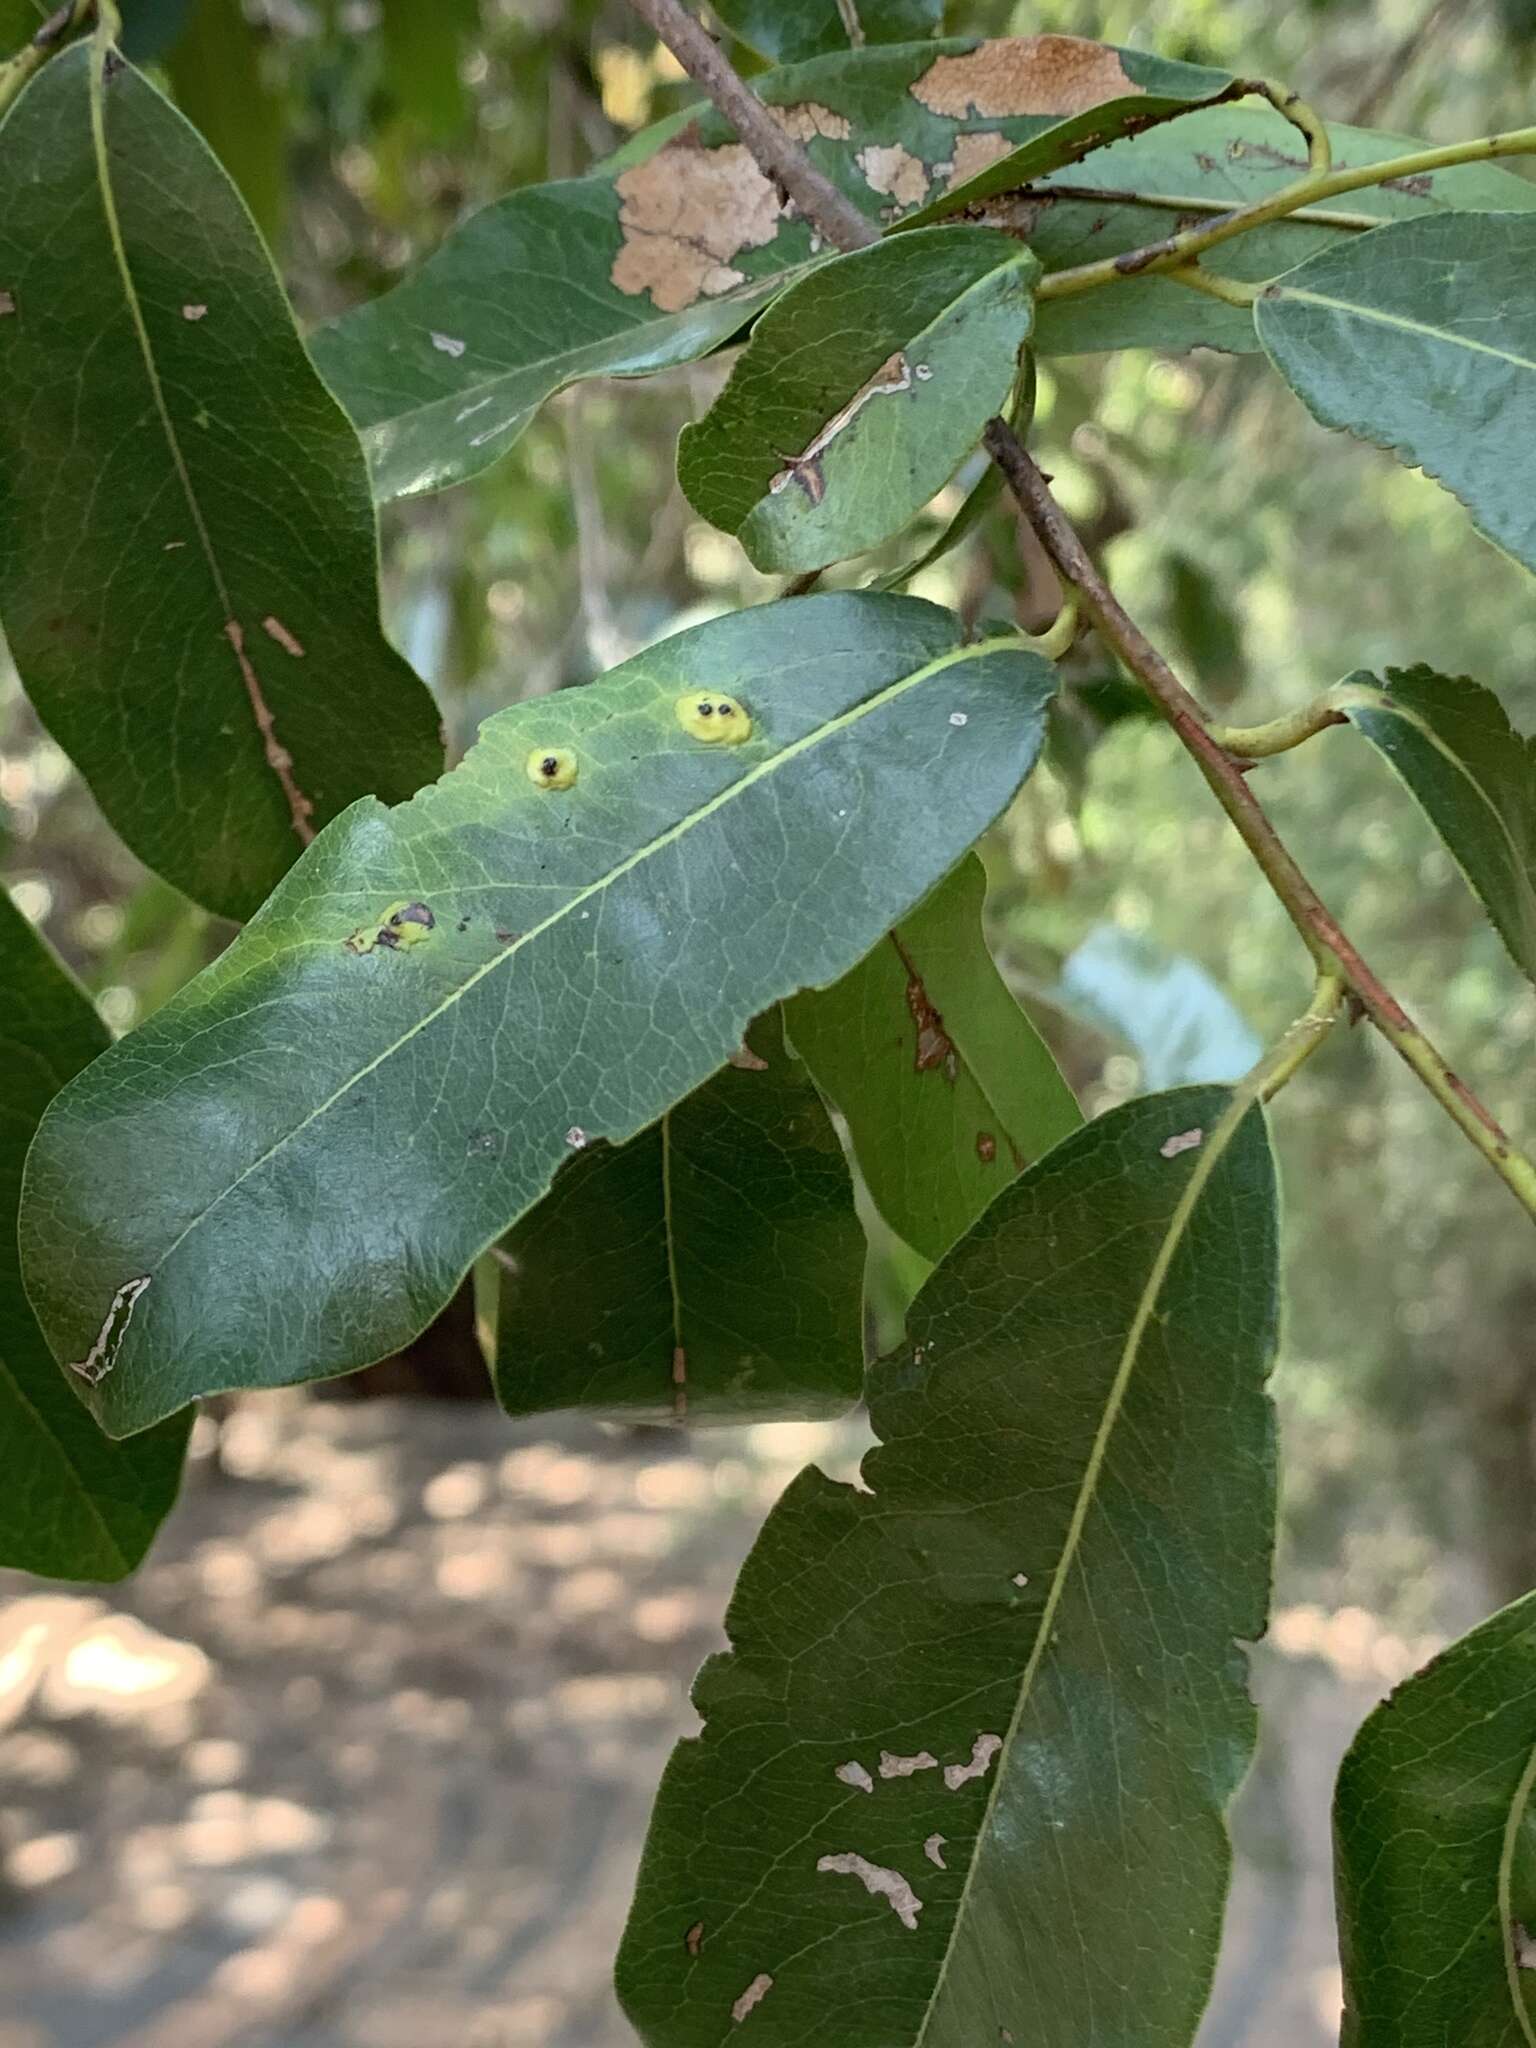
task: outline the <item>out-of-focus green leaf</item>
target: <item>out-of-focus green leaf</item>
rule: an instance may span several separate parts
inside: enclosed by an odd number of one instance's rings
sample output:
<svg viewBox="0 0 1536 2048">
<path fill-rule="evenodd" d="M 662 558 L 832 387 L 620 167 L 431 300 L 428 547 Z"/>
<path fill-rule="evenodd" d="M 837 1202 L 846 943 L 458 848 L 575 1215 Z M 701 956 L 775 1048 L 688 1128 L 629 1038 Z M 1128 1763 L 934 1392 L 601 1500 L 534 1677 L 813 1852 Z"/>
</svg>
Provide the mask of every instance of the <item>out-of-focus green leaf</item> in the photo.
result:
<svg viewBox="0 0 1536 2048">
<path fill-rule="evenodd" d="M 1121 141 L 1035 183 L 1028 195 L 981 208 L 983 218 L 1024 230 L 1047 272 L 1140 248 L 1183 223 L 1219 214 L 1264 198 L 1306 171 L 1297 133 L 1271 110 L 1244 105 L 1197 109 L 1173 123 Z M 1497 164 L 1470 164 L 1351 193 L 1331 205 L 1301 211 L 1222 245 L 1219 269 L 1243 281 L 1265 282 L 1324 249 L 1363 246 L 1368 225 L 1468 208 L 1536 209 L 1536 185 Z M 1252 313 L 1157 276 L 1126 278 L 1112 288 L 1040 304 L 1035 345 L 1042 354 L 1067 354 L 1135 346 L 1253 351 L 1258 345 Z M 1370 164 L 1421 146 L 1410 138 L 1330 124 L 1335 160 L 1341 167 Z"/>
<path fill-rule="evenodd" d="M 470 104 L 459 72 L 467 40 L 480 24 L 479 0 L 382 0 L 380 29 L 384 87 L 395 106 L 429 138 L 440 141 L 453 136 L 465 124 Z"/>
<path fill-rule="evenodd" d="M 1536 1594 L 1495 1614 L 1401 1686 L 1368 1717 L 1341 1765 L 1334 1810 L 1336 1890 L 1344 1981 L 1342 2048 L 1520 2048 L 1536 2039 L 1536 1819 L 1530 1805 L 1536 1742 Z"/>
<path fill-rule="evenodd" d="M 981 921 L 987 883 L 980 859 L 970 856 L 833 988 L 799 995 L 788 1010 L 792 1041 L 848 1124 L 856 1157 L 876 1206 L 893 1230 L 928 1259 L 938 1261 L 1011 1179 L 1082 1122 L 1076 1102 L 1044 1043 L 1003 982 L 987 948 Z"/>
<path fill-rule="evenodd" d="M 753 1016 L 803 986 L 833 982 L 922 896 L 1000 812 L 1036 759 L 1055 671 L 1011 640 L 962 645 L 951 615 L 910 598 L 836 593 L 754 607 L 659 642 L 592 686 L 523 702 L 489 720 L 463 764 L 403 807 L 359 803 L 321 835 L 241 937 L 205 972 L 58 1099 L 33 1145 L 22 1231 L 28 1288 L 58 1356 L 84 1358 L 119 1290 L 145 1279 L 131 1326 L 91 1398 L 109 1431 L 140 1429 L 200 1392 L 333 1376 L 393 1352 L 423 1329 L 477 1257 L 541 1197 L 572 1150 L 632 1137 L 719 1069 Z"/>
<path fill-rule="evenodd" d="M 1336 695 L 1352 724 L 1380 750 L 1423 807 L 1487 911 L 1518 966 L 1536 982 L 1536 741 L 1514 730 L 1497 696 L 1469 678 L 1445 676 L 1421 665 L 1409 670 L 1387 670 L 1383 681 L 1363 670 L 1348 678 Z"/>
<path fill-rule="evenodd" d="M 1170 621 L 1198 682 L 1200 694 L 1208 702 L 1222 707 L 1232 702 L 1244 682 L 1244 650 L 1239 624 L 1216 578 L 1203 565 L 1176 549 L 1168 559 L 1167 568 L 1170 592 Z"/>
<path fill-rule="evenodd" d="M 715 349 L 817 256 L 820 245 L 712 109 L 678 129 L 675 118 L 636 138 L 591 177 L 517 191 L 473 217 L 410 277 L 380 299 L 343 317 L 314 336 L 316 362 L 364 434 L 378 497 L 393 497 L 460 482 L 496 462 L 549 394 L 580 377 L 645 375 Z M 1224 75 L 1057 35 L 986 43 L 962 39 L 836 53 L 763 75 L 753 86 L 817 163 L 872 219 L 894 222 L 1007 148 L 1069 124 L 1099 100 L 1135 94 L 1198 97 L 1221 85 Z"/>
<path fill-rule="evenodd" d="M 973 533 L 996 503 L 1002 488 L 1002 473 L 988 461 L 981 474 L 969 489 L 954 516 L 929 546 L 915 559 L 876 581 L 873 587 L 880 590 L 898 590 L 951 552 Z"/>
<path fill-rule="evenodd" d="M 1202 2012 L 1220 1932 L 1230 1855 L 1223 1817 L 1254 1743 L 1242 1642 L 1263 1630 L 1273 1515 L 1272 1424 L 1264 1387 L 1276 1336 L 1276 1186 L 1260 1113 L 1243 1118 L 1224 1153 L 1213 1143 L 1227 1091 L 1192 1090 L 1138 1100 L 1081 1129 L 997 1199 L 930 1278 L 907 1317 L 910 1343 L 869 1376 L 870 1419 L 882 1444 L 864 1460 L 865 1493 L 804 1471 L 776 1505 L 744 1568 L 726 1619 L 732 1650 L 706 1664 L 693 1693 L 704 1729 L 675 1750 L 660 1791 L 618 1970 L 621 1998 L 648 2048 L 715 2048 L 739 2021 L 764 2045 L 832 2041 L 850 2048 L 977 2048 L 1003 2042 L 1188 2044 Z"/>
<path fill-rule="evenodd" d="M 696 511 L 738 538 L 757 568 L 788 573 L 813 569 L 869 549 L 903 528 L 952 475 L 1011 391 L 1033 314 L 1032 289 L 1040 268 L 1028 251 L 987 230 L 951 226 L 886 241 L 825 266 L 794 286 L 763 314 L 728 384 L 704 419 L 682 431 L 678 459 L 679 482 Z"/>
<path fill-rule="evenodd" d="M 181 35 L 191 10 L 200 0 L 119 0 L 122 21 L 121 46 L 124 54 L 137 63 L 144 63 L 161 56 Z M 240 53 L 236 44 L 232 43 L 228 54 L 237 59 Z"/>
<path fill-rule="evenodd" d="M 1312 258 L 1276 281 L 1260 296 L 1254 310 L 1258 334 L 1272 361 L 1318 419 L 1376 443 L 1437 478 L 1465 504 L 1479 530 L 1526 565 L 1536 570 L 1536 505 L 1527 458 L 1536 440 L 1536 300 L 1529 286 L 1536 269 L 1536 213 L 1461 213 L 1404 223 Z"/>
<path fill-rule="evenodd" d="M 513 1414 L 590 1406 L 636 1419 L 734 1422 L 845 1413 L 858 1397 L 863 1363 L 861 1308 L 866 1245 L 838 1135 L 805 1069 L 787 1050 L 778 1009 L 757 1021 L 733 1061 L 641 1135 L 618 1147 L 593 1146 L 561 1171 L 551 1191 L 504 1243 L 515 1272 L 503 1269 L 495 1378 L 499 1400 Z"/>
<path fill-rule="evenodd" d="M 178 107 L 202 134 L 238 188 L 262 236 L 271 244 L 281 229 L 287 197 L 285 152 L 286 118 L 280 102 L 263 84 L 260 63 L 260 42 L 239 0 L 192 0 L 186 27 L 173 44 L 167 66 Z"/>
<path fill-rule="evenodd" d="M 173 1417 L 130 1445 L 115 1444 L 101 1432 L 51 1355 L 23 1293 L 16 1247 L 16 1220 L 25 1154 L 46 1104 L 65 1082 L 106 1048 L 107 1034 L 88 1000 L 0 889 L 0 1137 L 0 1565 L 58 1578 L 106 1582 L 120 1578 L 138 1563 L 176 1494 L 190 1417 Z"/>
<path fill-rule="evenodd" d="M 942 22 L 943 0 L 719 0 L 712 10 L 733 34 L 776 63 L 786 64 L 867 44 L 896 43 L 934 35 Z"/>
<path fill-rule="evenodd" d="M 109 819 L 141 858 L 199 902 L 233 917 L 250 915 L 318 826 L 364 792 L 406 796 L 441 765 L 436 711 L 427 693 L 383 638 L 378 619 L 374 518 L 355 435 L 309 366 L 267 256 L 237 195 L 196 133 L 136 70 L 120 68 L 102 92 L 99 154 L 93 143 L 91 46 L 81 44 L 46 63 L 0 128 L 0 267 L 8 303 L 0 335 L 0 611 L 21 679 L 51 732 L 79 766 Z"/>
</svg>

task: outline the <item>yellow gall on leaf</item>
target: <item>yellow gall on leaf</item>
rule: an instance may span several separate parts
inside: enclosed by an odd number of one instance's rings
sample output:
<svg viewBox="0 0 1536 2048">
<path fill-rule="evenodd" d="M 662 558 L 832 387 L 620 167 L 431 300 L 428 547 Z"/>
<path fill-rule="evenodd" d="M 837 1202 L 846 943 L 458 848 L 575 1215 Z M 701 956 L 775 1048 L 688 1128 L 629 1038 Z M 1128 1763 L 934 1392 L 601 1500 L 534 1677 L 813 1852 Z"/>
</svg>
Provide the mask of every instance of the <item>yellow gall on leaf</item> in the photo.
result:
<svg viewBox="0 0 1536 2048">
<path fill-rule="evenodd" d="M 530 781 L 539 789 L 549 791 L 565 791 L 577 781 L 578 767 L 575 755 L 568 750 L 557 748 L 536 748 L 529 753 L 525 765 L 525 771 Z"/>
<path fill-rule="evenodd" d="M 687 693 L 676 700 L 675 710 L 679 725 L 692 737 L 708 744 L 738 744 L 750 738 L 753 728 L 750 714 L 737 698 L 721 693 L 706 690 Z"/>
</svg>

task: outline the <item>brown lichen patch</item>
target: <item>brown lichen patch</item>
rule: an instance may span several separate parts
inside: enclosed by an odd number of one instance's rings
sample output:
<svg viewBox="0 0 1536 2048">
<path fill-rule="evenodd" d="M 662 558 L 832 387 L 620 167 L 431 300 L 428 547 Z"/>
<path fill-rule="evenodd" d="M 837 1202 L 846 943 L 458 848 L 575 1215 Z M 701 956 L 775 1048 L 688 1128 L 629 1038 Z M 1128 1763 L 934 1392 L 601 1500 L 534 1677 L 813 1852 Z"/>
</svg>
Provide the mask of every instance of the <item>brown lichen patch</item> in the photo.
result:
<svg viewBox="0 0 1536 2048">
<path fill-rule="evenodd" d="M 857 163 L 870 189 L 889 197 L 902 207 L 920 204 L 926 198 L 930 175 L 929 169 L 922 161 L 899 144 L 885 145 L 872 144 L 858 152 Z"/>
<path fill-rule="evenodd" d="M 974 113 L 981 116 L 1038 115 L 1066 116 L 1085 111 L 1104 101 L 1142 91 L 1125 73 L 1118 51 L 1076 36 L 1049 34 L 1032 37 L 988 40 L 963 57 L 940 56 L 910 88 L 913 97 L 934 114 L 959 119 Z"/>
<path fill-rule="evenodd" d="M 647 292 L 660 311 L 675 312 L 745 282 L 730 261 L 744 249 L 766 246 L 778 232 L 781 216 L 778 194 L 744 147 L 736 143 L 704 150 L 686 136 L 675 138 L 645 162 L 623 172 L 614 183 L 621 203 L 619 222 L 625 238 L 610 270 L 611 283 L 626 295 Z"/>
<path fill-rule="evenodd" d="M 953 190 L 1011 152 L 1015 145 L 999 131 L 987 130 L 963 134 L 956 138 L 946 189 Z"/>
<path fill-rule="evenodd" d="M 795 140 L 805 143 L 817 135 L 834 140 L 847 140 L 851 133 L 849 119 L 816 102 L 802 102 L 783 107 L 770 107 L 768 111 L 781 128 Z"/>
</svg>

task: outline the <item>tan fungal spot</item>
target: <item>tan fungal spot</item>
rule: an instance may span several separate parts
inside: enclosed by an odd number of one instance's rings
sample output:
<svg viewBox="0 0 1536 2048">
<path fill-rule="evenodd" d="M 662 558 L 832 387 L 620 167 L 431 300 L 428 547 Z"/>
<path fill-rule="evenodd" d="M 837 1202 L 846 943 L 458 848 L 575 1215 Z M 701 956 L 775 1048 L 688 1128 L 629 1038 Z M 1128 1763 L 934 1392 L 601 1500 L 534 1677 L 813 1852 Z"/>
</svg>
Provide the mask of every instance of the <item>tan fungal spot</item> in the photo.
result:
<svg viewBox="0 0 1536 2048">
<path fill-rule="evenodd" d="M 943 1856 L 942 1850 L 947 1838 L 940 1833 L 935 1832 L 926 1839 L 923 1845 L 923 1851 L 926 1858 L 938 1868 L 943 1870 L 948 1868 Z"/>
<path fill-rule="evenodd" d="M 922 1904 L 908 1880 L 894 1869 L 876 1865 L 858 1853 L 846 1852 L 819 1858 L 815 1869 L 820 1873 L 852 1875 L 860 1880 L 872 1897 L 886 1897 L 903 1926 L 915 1932 Z"/>
<path fill-rule="evenodd" d="M 304 647 L 280 619 L 273 615 L 268 615 L 262 622 L 263 629 L 286 653 L 295 658 L 302 658 L 305 653 Z"/>
<path fill-rule="evenodd" d="M 802 102 L 783 107 L 769 107 L 768 112 L 781 128 L 795 140 L 804 143 L 816 136 L 837 140 L 848 140 L 851 131 L 848 119 L 815 102 Z"/>
<path fill-rule="evenodd" d="M 657 309 L 674 313 L 744 282 L 744 276 L 730 261 L 743 250 L 771 243 L 780 226 L 781 208 L 777 191 L 743 146 L 734 143 L 706 151 L 685 134 L 672 140 L 648 160 L 623 172 L 614 183 L 620 202 L 619 224 L 625 238 L 609 272 L 612 285 L 629 295 L 648 292 Z"/>
<path fill-rule="evenodd" d="M 1125 72 L 1118 51 L 1082 38 L 1057 33 L 1038 36 L 987 40 L 965 56 L 942 56 L 911 86 L 911 94 L 931 112 L 946 117 L 1036 115 L 1066 116 L 1088 110 L 1106 100 L 1142 92 Z"/>
<path fill-rule="evenodd" d="M 882 1751 L 879 1764 L 879 1776 L 884 1780 L 909 1777 L 918 1771 L 938 1768 L 937 1759 L 929 1752 L 925 1750 L 911 1756 L 900 1756 L 887 1751 Z"/>
<path fill-rule="evenodd" d="M 930 175 L 927 165 L 900 145 L 879 145 L 871 144 L 857 153 L 859 167 L 871 189 L 889 197 L 901 207 L 920 204 L 926 196 Z"/>
<path fill-rule="evenodd" d="M 186 321 L 193 323 L 201 321 L 207 315 L 208 309 L 207 304 L 186 304 L 181 308 L 182 316 Z"/>
<path fill-rule="evenodd" d="M 292 829 L 302 844 L 308 844 L 315 836 L 310 822 L 314 804 L 301 790 L 293 774 L 293 758 L 276 737 L 273 718 L 254 668 L 246 651 L 243 629 L 235 619 L 225 622 L 224 633 L 232 648 L 247 692 L 255 722 L 262 739 L 266 761 L 278 781 L 288 805 Z"/>
<path fill-rule="evenodd" d="M 993 1164 L 997 1155 L 997 1143 L 993 1133 L 986 1131 L 978 1131 L 976 1139 L 976 1150 L 979 1160 L 985 1164 Z"/>
<path fill-rule="evenodd" d="M 1005 135 L 995 130 L 970 132 L 957 137 L 948 170 L 947 190 L 953 190 L 1011 152 L 1016 145 Z"/>
<path fill-rule="evenodd" d="M 1536 1942 L 1521 1922 L 1513 1921 L 1511 1927 L 1512 1946 L 1517 1967 L 1525 1970 L 1536 1969 Z"/>
<path fill-rule="evenodd" d="M 945 1784 L 948 1790 L 957 1790 L 968 1781 L 985 1776 L 993 1759 L 1002 1747 L 1001 1737 L 995 1734 L 985 1733 L 976 1736 L 969 1762 L 945 1766 L 943 1774 Z"/>
<path fill-rule="evenodd" d="M 1022 1589 L 1028 1586 L 1029 1582 L 1028 1575 L 1022 1572 L 1018 1572 L 1012 1576 L 1012 1582 L 1015 1587 Z"/>
<path fill-rule="evenodd" d="M 873 1779 L 867 1769 L 856 1760 L 850 1760 L 835 1767 L 834 1775 L 837 1779 L 851 1788 L 860 1790 L 866 1793 L 872 1793 L 874 1789 Z"/>
<path fill-rule="evenodd" d="M 705 1923 L 701 1920 L 691 1926 L 684 1937 L 686 1950 L 691 1957 L 697 1957 L 702 1949 Z"/>
<path fill-rule="evenodd" d="M 1203 1130 L 1197 1127 L 1190 1130 L 1172 1135 L 1163 1142 L 1159 1149 L 1160 1155 L 1165 1159 L 1171 1159 L 1187 1151 L 1198 1148 L 1203 1139 Z"/>
<path fill-rule="evenodd" d="M 568 749 L 552 747 L 535 747 L 525 759 L 525 772 L 529 780 L 540 790 L 557 792 L 568 790 L 576 782 L 579 770 L 575 755 Z"/>
<path fill-rule="evenodd" d="M 760 1972 L 733 2003 L 731 2014 L 733 2022 L 740 2025 L 773 1987 L 774 1978 L 766 1972 Z"/>
<path fill-rule="evenodd" d="M 744 1041 L 741 1046 L 728 1055 L 728 1064 L 738 1070 L 755 1072 L 768 1070 L 769 1063 L 754 1052 Z"/>
<path fill-rule="evenodd" d="M 16 310 L 16 302 L 14 294 L 8 290 L 0 290 L 0 317 L 6 317 L 14 314 Z"/>
</svg>

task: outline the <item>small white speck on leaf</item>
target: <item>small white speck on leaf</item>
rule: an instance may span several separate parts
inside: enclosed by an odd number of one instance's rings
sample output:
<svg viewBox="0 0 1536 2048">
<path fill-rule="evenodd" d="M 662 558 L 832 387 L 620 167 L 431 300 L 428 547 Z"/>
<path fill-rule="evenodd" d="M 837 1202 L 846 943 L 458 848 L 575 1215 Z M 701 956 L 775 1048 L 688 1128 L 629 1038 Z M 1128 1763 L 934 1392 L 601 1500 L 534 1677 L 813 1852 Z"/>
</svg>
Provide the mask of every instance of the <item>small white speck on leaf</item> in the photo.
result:
<svg viewBox="0 0 1536 2048">
<path fill-rule="evenodd" d="M 1003 1746 L 999 1735 L 984 1732 L 975 1738 L 970 1759 L 967 1763 L 947 1765 L 944 1769 L 944 1781 L 947 1788 L 953 1791 L 969 1781 L 986 1775 L 993 1758 Z"/>
<path fill-rule="evenodd" d="M 1012 1582 L 1018 1588 L 1025 1588 L 1029 1583 L 1028 1575 L 1022 1572 L 1013 1575 Z"/>
<path fill-rule="evenodd" d="M 924 1856 L 940 1870 L 948 1869 L 942 1851 L 947 1838 L 940 1833 L 935 1832 L 926 1839 L 923 1845 Z"/>
<path fill-rule="evenodd" d="M 494 394 L 490 394 L 472 403 L 461 410 L 455 416 L 455 423 L 461 423 L 494 401 Z"/>
<path fill-rule="evenodd" d="M 937 1759 L 929 1752 L 925 1750 L 911 1756 L 901 1756 L 882 1750 L 879 1765 L 879 1776 L 883 1779 L 906 1778 L 918 1771 L 938 1768 Z"/>
<path fill-rule="evenodd" d="M 0 290 L 0 317 L 12 315 L 16 312 L 16 302 L 14 294 L 8 290 Z"/>
<path fill-rule="evenodd" d="M 739 2025 L 761 2001 L 773 1987 L 774 1978 L 766 1972 L 760 1972 L 736 2000 L 731 2009 L 732 2021 Z"/>
<path fill-rule="evenodd" d="M 964 728 L 968 723 L 968 715 L 962 712 L 955 711 L 949 715 L 949 724 L 956 728 Z"/>
<path fill-rule="evenodd" d="M 918 381 L 923 382 L 929 381 L 935 375 L 930 365 L 921 363 L 914 366 L 914 375 Z"/>
<path fill-rule="evenodd" d="M 184 304 L 181 309 L 183 320 L 194 323 L 200 321 L 207 315 L 208 309 L 207 304 Z"/>
<path fill-rule="evenodd" d="M 187 544 L 185 540 L 178 539 L 166 542 L 163 547 L 163 551 L 172 551 L 184 548 Z"/>
<path fill-rule="evenodd" d="M 872 1793 L 874 1788 L 872 1777 L 866 1768 L 854 1759 L 836 1766 L 834 1773 L 835 1777 L 844 1784 L 867 1793 Z"/>
<path fill-rule="evenodd" d="M 1190 1130 L 1172 1135 L 1159 1147 L 1160 1155 L 1165 1159 L 1171 1159 L 1187 1151 L 1198 1148 L 1203 1139 L 1203 1129 L 1197 1127 Z"/>
<path fill-rule="evenodd" d="M 446 334 L 433 331 L 430 336 L 433 347 L 440 352 L 456 359 L 465 354 L 466 344 L 463 340 Z"/>
<path fill-rule="evenodd" d="M 1524 1970 L 1536 1969 L 1536 1941 L 1521 1922 L 1513 1921 L 1511 1928 L 1512 1946 L 1517 1967 Z"/>
<path fill-rule="evenodd" d="M 568 1147 L 574 1150 L 580 1150 L 585 1148 L 589 1142 L 589 1137 L 586 1131 L 577 1125 L 572 1125 L 565 1134 L 565 1142 Z"/>
<path fill-rule="evenodd" d="M 857 1853 L 845 1852 L 819 1858 L 816 1867 L 818 1873 L 843 1874 L 857 1877 L 872 1896 L 887 1898 L 897 1916 L 909 1931 L 915 1931 L 922 1904 L 907 1879 L 893 1869 L 877 1865 Z"/>
</svg>

